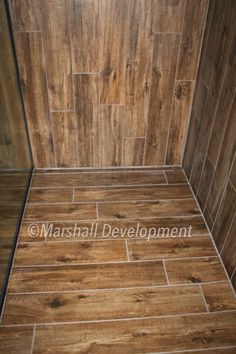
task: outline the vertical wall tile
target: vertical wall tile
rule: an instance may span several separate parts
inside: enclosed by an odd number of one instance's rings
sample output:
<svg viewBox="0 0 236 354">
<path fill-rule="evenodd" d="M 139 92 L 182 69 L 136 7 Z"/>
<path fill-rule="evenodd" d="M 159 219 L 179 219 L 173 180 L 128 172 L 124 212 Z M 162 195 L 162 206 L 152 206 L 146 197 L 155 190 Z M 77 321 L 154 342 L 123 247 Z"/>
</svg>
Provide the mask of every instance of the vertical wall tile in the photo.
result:
<svg viewBox="0 0 236 354">
<path fill-rule="evenodd" d="M 204 163 L 204 164 L 200 181 L 198 190 L 197 191 L 197 195 L 201 209 L 204 210 L 208 195 L 209 189 L 209 187 L 211 184 L 214 172 L 214 169 L 209 158 L 207 156 Z"/>
<path fill-rule="evenodd" d="M 46 55 L 46 60 L 48 79 L 49 101 L 51 110 L 69 110 L 73 109 L 72 71 L 71 64 L 70 32 L 69 29 L 69 2 L 66 0 L 43 0 L 41 7 L 41 15 L 43 36 Z"/>
<path fill-rule="evenodd" d="M 77 134 L 77 130 L 74 112 L 52 112 L 51 115 L 53 133 L 55 150 L 55 155 L 57 167 L 78 167 L 77 154 L 78 154 L 77 149 L 77 145 L 78 139 Z"/>
<path fill-rule="evenodd" d="M 77 124 L 78 134 L 78 144 L 79 166 L 84 167 L 95 167 L 99 165 L 99 101 L 98 74 L 82 74 L 80 75 L 75 75 L 74 78 L 75 83 L 74 87 L 75 91 L 75 107 Z"/>
<path fill-rule="evenodd" d="M 199 56 L 199 52 L 203 34 L 206 15 L 207 14 L 208 0 L 194 1 L 196 0 L 187 0 L 186 3 L 181 41 L 180 46 L 180 54 L 179 59 L 177 79 L 180 80 L 192 80 L 196 79 L 198 62 Z"/>
<path fill-rule="evenodd" d="M 145 143 L 145 139 L 143 138 L 124 138 L 123 143 L 123 165 L 126 166 L 142 166 L 143 164 L 144 147 Z"/>
<path fill-rule="evenodd" d="M 181 32 L 182 18 L 184 13 L 184 9 L 185 1 L 183 0 L 154 0 L 153 3 L 153 32 Z"/>
<path fill-rule="evenodd" d="M 182 161 L 182 158 L 187 131 L 190 111 L 194 86 L 194 81 L 177 81 L 175 87 L 174 98 L 170 128 L 168 143 L 167 148 L 167 153 L 166 164 L 169 165 L 175 164 L 180 165 Z"/>
<path fill-rule="evenodd" d="M 176 69 L 178 48 L 180 35 L 176 34 L 156 34 L 154 40 L 151 84 L 150 91 L 149 110 L 147 128 L 147 143 L 145 157 L 145 165 L 163 165 L 165 161 L 166 148 L 171 110 L 172 98 Z"/>
<path fill-rule="evenodd" d="M 101 105 L 100 108 L 100 154 L 101 160 L 100 162 L 101 166 L 120 166 L 122 162 L 122 149 L 123 125 L 124 115 L 125 111 L 123 106 L 115 105 Z"/>
<path fill-rule="evenodd" d="M 125 104 L 125 83 L 127 43 L 129 27 L 129 20 L 130 16 L 129 9 L 131 2 L 128 0 L 99 0 L 99 67 L 101 75 L 100 96 L 100 102 L 104 104 Z"/>
<path fill-rule="evenodd" d="M 151 64 L 152 44 L 151 24 L 152 16 L 152 1 L 135 0 L 130 2 L 130 25 L 128 34 L 126 75 L 126 114 L 124 130 L 126 137 L 139 137 L 145 135 L 146 124 L 148 109 L 149 87 L 149 73 Z"/>
<path fill-rule="evenodd" d="M 88 72 L 98 72 L 98 20 L 99 22 L 98 13 L 98 0 L 71 0 L 71 5 L 70 9 L 71 13 L 71 35 L 72 53 L 73 73 Z"/>
<path fill-rule="evenodd" d="M 19 59 L 19 67 L 23 91 L 27 119 L 29 130 L 31 145 L 34 161 L 36 167 L 55 167 L 55 161 L 54 157 L 52 133 L 47 93 L 46 74 L 45 63 L 43 53 L 41 33 L 38 32 L 24 33 L 17 32 L 15 35 L 18 59 Z"/>
</svg>

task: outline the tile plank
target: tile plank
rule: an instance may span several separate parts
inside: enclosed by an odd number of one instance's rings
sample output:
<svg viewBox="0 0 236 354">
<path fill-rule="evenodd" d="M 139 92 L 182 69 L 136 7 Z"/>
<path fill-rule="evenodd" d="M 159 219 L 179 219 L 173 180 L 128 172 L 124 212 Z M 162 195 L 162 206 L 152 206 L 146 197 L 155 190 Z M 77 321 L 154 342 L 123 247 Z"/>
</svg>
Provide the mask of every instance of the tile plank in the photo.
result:
<svg viewBox="0 0 236 354">
<path fill-rule="evenodd" d="M 231 310 L 236 310 L 236 299 L 229 283 L 225 282 L 226 283 L 219 283 L 203 284 L 202 287 L 203 293 L 204 295 L 210 312 L 218 311 Z"/>
<path fill-rule="evenodd" d="M 83 265 L 71 266 L 69 265 L 49 267 L 25 267 L 14 268 L 10 280 L 8 289 L 8 293 L 27 292 L 64 291 L 69 291 L 95 289 L 118 288 L 123 288 L 147 286 L 158 285 L 167 285 L 163 263 L 159 261 L 155 262 L 133 262 L 115 264 Z"/>
<path fill-rule="evenodd" d="M 49 203 L 72 203 L 73 201 L 73 188 L 46 188 L 48 189 L 42 188 L 38 189 L 31 188 L 30 191 L 27 202 L 29 203 L 27 204 L 36 203 L 40 203 L 44 204 Z"/>
<path fill-rule="evenodd" d="M 143 201 L 131 202 L 105 203 L 100 203 L 98 206 L 98 213 L 99 219 L 122 219 L 144 217 L 160 217 L 183 216 L 198 215 L 199 211 L 196 203 L 194 199 L 180 199 L 176 200 L 159 200 L 147 202 Z"/>
<path fill-rule="evenodd" d="M 169 260 L 165 262 L 166 266 L 166 269 L 170 285 L 176 284 L 193 283 L 201 283 L 215 281 L 222 281 L 227 280 L 224 270 L 220 261 L 216 256 L 211 258 L 200 258 L 184 260 Z"/>
<path fill-rule="evenodd" d="M 153 29 L 154 32 L 181 32 L 182 20 L 183 15 L 184 13 L 184 9 L 185 1 L 183 0 L 176 1 L 174 0 L 154 0 Z"/>
<path fill-rule="evenodd" d="M 130 260 L 153 260 L 158 259 L 181 258 L 211 256 L 216 256 L 216 252 L 211 241 L 210 237 L 193 237 L 191 238 L 171 239 L 166 238 L 155 240 L 146 241 L 136 240 L 128 240 L 128 247 Z"/>
<path fill-rule="evenodd" d="M 125 166 L 142 166 L 143 164 L 144 153 L 145 143 L 145 138 L 123 138 L 123 160 L 122 165 Z"/>
<path fill-rule="evenodd" d="M 186 286 L 176 287 L 145 288 L 129 289 L 120 289 L 67 293 L 35 294 L 15 295 L 9 293 L 5 306 L 2 324 L 20 324 L 42 323 L 74 321 L 100 320 L 157 316 L 161 315 L 178 314 L 205 312 L 206 308 L 202 296 L 201 292 L 198 286 Z"/>
<path fill-rule="evenodd" d="M 125 245 L 125 241 L 107 241 L 106 242 L 102 241 L 91 242 L 87 241 L 88 242 L 48 243 L 37 243 L 19 244 L 17 251 L 14 266 L 52 265 L 74 264 L 79 263 L 92 263 L 107 262 L 126 261 L 127 259 Z"/>
<path fill-rule="evenodd" d="M 4 327 L 0 326 L 0 350 L 2 353 L 13 354 L 17 353 L 18 354 L 31 354 L 32 352 L 32 347 L 33 327 L 31 326 L 23 327 Z"/>
<path fill-rule="evenodd" d="M 62 351 L 66 354 L 69 354 L 74 351 L 80 352 L 89 351 L 90 353 L 103 354 L 107 349 L 114 354 L 125 354 L 140 353 L 159 352 L 200 349 L 230 346 L 236 346 L 236 322 L 235 313 L 214 313 L 201 315 L 183 316 L 178 316 L 171 318 L 148 319 L 131 321 L 125 321 L 60 325 L 41 326 L 37 327 L 34 351 L 35 354 L 56 354 Z"/>
</svg>

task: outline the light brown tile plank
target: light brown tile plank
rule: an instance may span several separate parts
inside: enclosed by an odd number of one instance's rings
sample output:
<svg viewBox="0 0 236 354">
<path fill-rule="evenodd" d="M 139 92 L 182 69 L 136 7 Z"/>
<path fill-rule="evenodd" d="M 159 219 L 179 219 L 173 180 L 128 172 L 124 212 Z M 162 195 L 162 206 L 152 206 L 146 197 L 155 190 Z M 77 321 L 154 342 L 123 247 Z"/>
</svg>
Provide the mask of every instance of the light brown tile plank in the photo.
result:
<svg viewBox="0 0 236 354">
<path fill-rule="evenodd" d="M 99 219 L 121 219 L 145 217 L 160 217 L 183 216 L 198 215 L 199 211 L 196 203 L 194 199 L 180 199 L 176 200 L 160 200 L 147 202 L 143 201 L 131 202 L 121 203 L 123 202 L 113 203 L 100 203 L 98 206 L 98 213 Z"/>
<path fill-rule="evenodd" d="M 103 0 L 99 2 L 99 70 L 101 73 L 100 96 L 100 102 L 106 104 L 125 104 L 125 90 L 126 68 L 126 49 L 128 38 L 127 34 L 128 32 L 129 21 L 130 15 L 129 16 L 130 3 L 126 0 L 115 1 L 109 0 L 105 1 Z"/>
<path fill-rule="evenodd" d="M 123 141 L 123 161 L 122 165 L 125 166 L 141 166 L 143 165 L 143 161 L 145 142 L 145 138 L 124 138 Z"/>
<path fill-rule="evenodd" d="M 78 167 L 77 150 L 77 143 L 78 139 L 77 134 L 78 130 L 76 124 L 74 112 L 52 112 L 51 116 L 53 135 L 54 139 L 55 155 L 57 167 Z"/>
<path fill-rule="evenodd" d="M 54 205 L 50 204 L 46 205 L 37 205 L 29 204 L 27 207 L 24 220 L 27 221 L 46 221 L 50 220 L 54 221 L 67 220 L 85 220 L 96 219 L 96 204 L 58 204 Z"/>
<path fill-rule="evenodd" d="M 123 127 L 123 122 L 124 118 L 125 110 L 123 106 L 113 105 L 101 105 L 100 108 L 100 160 L 101 166 L 120 166 L 122 163 L 122 149 Z"/>
<path fill-rule="evenodd" d="M 166 148 L 171 110 L 172 96 L 174 85 L 179 39 L 180 38 L 179 34 L 165 34 L 156 34 L 154 38 L 154 43 L 152 67 L 152 71 L 150 92 L 149 109 L 147 131 L 147 142 L 145 156 L 145 165 L 164 165 L 165 161 Z"/>
<path fill-rule="evenodd" d="M 184 146 L 188 127 L 189 117 L 192 101 L 193 92 L 194 88 L 194 81 L 177 81 L 175 85 L 174 99 L 171 118 L 170 129 L 167 148 L 166 165 L 177 164 L 181 164 L 184 151 Z"/>
<path fill-rule="evenodd" d="M 49 265 L 53 264 L 60 265 L 65 264 L 88 263 L 108 262 L 125 261 L 127 260 L 125 245 L 125 241 L 103 241 L 91 242 L 87 242 L 49 243 L 42 243 L 20 244 L 17 250 L 14 266 L 44 265 Z"/>
<path fill-rule="evenodd" d="M 200 258 L 184 260 L 169 260 L 165 262 L 169 281 L 170 284 L 199 283 L 215 281 L 222 281 L 227 280 L 225 272 L 219 259 L 217 257 L 213 258 Z"/>
<path fill-rule="evenodd" d="M 65 0 L 55 0 L 52 2 L 49 0 L 44 0 L 41 8 L 41 18 L 47 66 L 48 86 L 49 101 L 51 110 L 73 110 L 73 98 L 72 73 L 70 39 L 69 20 L 69 2 Z"/>
<path fill-rule="evenodd" d="M 4 222 L 0 222 L 0 242 L 10 243 L 12 241 L 15 234 L 16 224 L 16 222 L 6 222 L 2 221 Z"/>
<path fill-rule="evenodd" d="M 75 202 L 82 202 L 88 201 L 92 202 L 117 201 L 121 201 L 128 200 L 126 201 L 141 200 L 149 200 L 172 199 L 177 199 L 192 198 L 192 193 L 190 188 L 187 184 L 185 185 L 179 185 L 177 186 L 173 185 L 141 187 L 105 187 L 97 188 L 99 187 L 90 188 L 84 189 L 86 188 L 76 188 L 74 191 L 74 197 Z"/>
<path fill-rule="evenodd" d="M 99 87 L 98 89 L 99 82 L 98 75 L 84 74 L 82 75 L 74 75 L 74 81 L 75 85 L 74 89 L 75 93 L 75 100 L 76 120 L 78 132 L 77 131 L 78 139 L 78 152 L 79 166 L 84 167 L 94 167 L 99 165 L 99 95 Z"/>
<path fill-rule="evenodd" d="M 199 53 L 204 27 L 205 20 L 207 13 L 208 4 L 208 0 L 197 1 L 193 0 L 188 0 L 186 3 L 186 7 L 185 11 L 180 48 L 178 68 L 177 75 L 177 80 L 193 80 L 196 78 Z"/>
<path fill-rule="evenodd" d="M 148 110 L 148 104 L 150 81 L 149 73 L 151 65 L 152 43 L 152 33 L 151 29 L 152 21 L 153 4 L 152 1 L 146 1 L 138 0 L 136 1 L 130 2 L 130 25 L 128 35 L 126 73 L 126 85 L 125 89 L 126 107 L 125 105 L 126 113 L 124 124 L 124 133 L 126 137 L 139 137 L 145 135 Z"/>
<path fill-rule="evenodd" d="M 12 205 L 8 204 L 9 205 L 0 205 L 0 221 L 16 221 L 18 220 L 20 211 L 22 207 L 22 205 L 15 205 L 17 204 Z"/>
<path fill-rule="evenodd" d="M 202 296 L 201 292 L 198 286 L 186 286 L 178 287 L 173 287 L 147 288 L 106 290 L 69 293 L 36 294 L 14 295 L 8 295 L 7 299 L 2 324 L 17 324 L 44 323 L 69 321 L 103 320 L 110 319 L 132 318 L 175 314 L 179 314 L 205 312 L 206 308 Z"/>
<path fill-rule="evenodd" d="M 157 240 L 146 241 L 134 240 L 128 240 L 128 248 L 129 252 L 130 260 L 149 260 L 160 259 L 179 258 L 211 256 L 216 256 L 216 252 L 211 241 L 210 237 L 194 237 L 190 238 L 172 239 L 165 238 Z"/>
<path fill-rule="evenodd" d="M 153 18 L 153 31 L 156 32 L 181 32 L 182 19 L 184 12 L 184 7 L 185 3 L 184 0 L 177 1 L 173 0 L 154 0 L 154 4 L 153 9 L 154 9 Z"/>
<path fill-rule="evenodd" d="M 158 285 L 167 285 L 167 283 L 163 263 L 159 261 L 155 262 L 133 262 L 114 264 L 85 265 L 69 266 L 66 265 L 62 266 L 46 267 L 14 268 L 11 277 L 8 290 L 9 293 L 26 292 L 64 291 L 94 289 L 117 288 L 123 288 L 147 286 Z"/>
<path fill-rule="evenodd" d="M 45 58 L 43 54 L 42 39 L 41 33 L 37 32 L 30 32 L 26 33 L 18 32 L 15 35 L 20 75 L 23 89 L 23 94 L 29 131 L 31 146 L 34 158 L 35 167 L 54 167 L 55 163 L 50 116 L 49 111 L 49 107 L 47 91 Z"/>
<path fill-rule="evenodd" d="M 2 173 L 4 174 L 0 174 L 0 188 L 4 188 L 2 189 L 9 188 L 17 188 L 21 187 L 25 188 L 29 178 L 29 173 Z"/>
<path fill-rule="evenodd" d="M 131 171 L 127 172 L 123 171 L 124 172 L 109 172 L 93 173 L 61 174 L 52 174 L 34 175 L 33 180 L 33 187 L 61 187 L 62 185 L 65 187 L 72 186 L 77 187 L 88 186 L 125 185 L 166 184 L 165 176 L 164 176 L 163 172 L 150 172 L 148 173 L 144 171 L 136 172 Z"/>
<path fill-rule="evenodd" d="M 29 326 L 25 327 L 21 326 L 23 327 L 0 327 L 0 350 L 2 353 L 13 354 L 17 353 L 18 354 L 31 354 L 32 344 L 33 331 L 33 327 Z"/>
<path fill-rule="evenodd" d="M 24 198 L 26 192 L 24 188 L 8 188 L 10 189 L 5 188 L 4 189 L 0 189 L 0 204 L 20 204 L 23 202 Z"/>
<path fill-rule="evenodd" d="M 35 189 L 31 188 L 30 191 L 27 202 L 30 203 L 44 203 L 42 204 L 49 203 L 72 203 L 73 201 L 73 188 L 46 188 L 48 189 L 43 188 Z"/>
<path fill-rule="evenodd" d="M 71 32 L 72 57 L 73 73 L 87 72 L 98 72 L 98 0 L 71 0 L 70 12 Z"/>
<path fill-rule="evenodd" d="M 224 282 L 226 283 L 221 283 L 203 284 L 202 287 L 203 292 L 210 312 L 218 311 L 231 310 L 235 310 L 236 308 L 236 299 L 231 288 L 229 282 Z"/>
<path fill-rule="evenodd" d="M 151 319 L 131 321 L 122 321 L 102 323 L 76 324 L 49 326 L 38 326 L 36 332 L 34 354 L 56 354 L 61 351 L 66 354 L 75 351 L 79 352 L 88 351 L 92 353 L 104 354 L 107 349 L 114 354 L 126 354 L 171 351 L 201 349 L 236 345 L 236 320 L 235 313 L 223 313 L 215 314 L 180 316 L 167 318 Z"/>
</svg>

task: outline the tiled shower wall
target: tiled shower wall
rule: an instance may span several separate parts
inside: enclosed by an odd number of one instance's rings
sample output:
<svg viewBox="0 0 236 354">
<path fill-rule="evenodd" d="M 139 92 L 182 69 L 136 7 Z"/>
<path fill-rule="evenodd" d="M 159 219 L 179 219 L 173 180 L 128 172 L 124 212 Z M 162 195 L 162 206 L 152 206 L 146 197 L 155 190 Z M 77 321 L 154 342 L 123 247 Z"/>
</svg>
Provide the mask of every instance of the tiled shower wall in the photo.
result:
<svg viewBox="0 0 236 354">
<path fill-rule="evenodd" d="M 236 275 L 235 271 L 236 263 L 236 162 L 235 154 L 236 150 L 236 100 L 235 96 L 236 78 L 236 0 L 211 0 L 210 2 L 196 87 L 183 165 L 200 205 L 229 275 L 236 288 Z"/>
<path fill-rule="evenodd" d="M 181 164 L 193 95 L 208 4 L 208 0 L 8 0 L 10 7 L 27 118 L 35 166 L 40 167 L 84 167 L 162 165 Z"/>
</svg>

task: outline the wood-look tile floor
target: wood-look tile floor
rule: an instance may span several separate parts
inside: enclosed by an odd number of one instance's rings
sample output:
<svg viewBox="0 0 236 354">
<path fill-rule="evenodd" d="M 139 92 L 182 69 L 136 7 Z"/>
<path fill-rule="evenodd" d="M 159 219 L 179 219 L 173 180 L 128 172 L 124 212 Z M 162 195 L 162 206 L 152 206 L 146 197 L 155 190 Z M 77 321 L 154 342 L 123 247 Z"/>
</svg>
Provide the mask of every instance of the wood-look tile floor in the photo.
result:
<svg viewBox="0 0 236 354">
<path fill-rule="evenodd" d="M 197 204 L 181 169 L 138 169 L 72 172 L 35 172 L 33 179 L 20 235 L 0 326 L 0 353 L 34 354 L 87 353 L 188 353 L 236 353 L 236 300 Z M 117 230 L 139 226 L 141 228 L 182 228 L 192 226 L 191 237 L 161 238 L 148 240 L 140 234 L 136 238 L 116 233 L 116 237 L 102 237 L 103 224 L 109 224 Z M 84 228 L 96 225 L 96 236 L 71 238 L 61 235 L 57 237 L 29 237 L 29 226 L 33 222 L 40 231 L 43 224 L 52 225 L 53 231 L 70 227 Z"/>
</svg>

